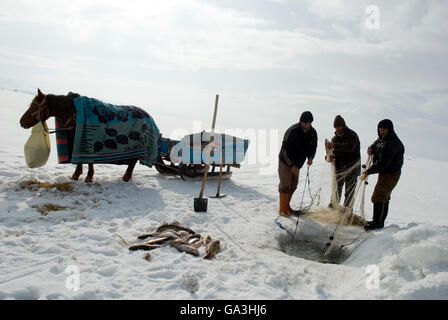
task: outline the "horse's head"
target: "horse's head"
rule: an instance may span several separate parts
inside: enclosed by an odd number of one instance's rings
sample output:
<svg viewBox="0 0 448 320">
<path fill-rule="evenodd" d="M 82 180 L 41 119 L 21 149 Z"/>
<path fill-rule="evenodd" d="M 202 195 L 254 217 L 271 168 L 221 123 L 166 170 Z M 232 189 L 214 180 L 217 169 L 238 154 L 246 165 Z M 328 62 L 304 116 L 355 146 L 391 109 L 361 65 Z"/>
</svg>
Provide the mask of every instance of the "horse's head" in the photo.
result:
<svg viewBox="0 0 448 320">
<path fill-rule="evenodd" d="M 32 101 L 29 108 L 23 115 L 20 120 L 21 126 L 26 129 L 33 127 L 35 125 L 40 121 L 46 121 L 50 116 L 49 110 L 47 102 L 47 96 L 38 89 L 38 94 Z"/>
</svg>

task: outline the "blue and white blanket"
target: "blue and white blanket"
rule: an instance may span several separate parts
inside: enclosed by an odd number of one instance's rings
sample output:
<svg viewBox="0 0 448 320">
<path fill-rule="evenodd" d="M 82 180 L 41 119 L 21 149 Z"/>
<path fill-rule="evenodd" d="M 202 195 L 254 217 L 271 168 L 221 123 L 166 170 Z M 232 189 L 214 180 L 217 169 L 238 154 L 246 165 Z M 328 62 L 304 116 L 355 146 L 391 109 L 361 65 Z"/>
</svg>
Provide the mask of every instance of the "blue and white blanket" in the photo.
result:
<svg viewBox="0 0 448 320">
<path fill-rule="evenodd" d="M 102 102 L 96 99 L 90 98 L 84 96 L 80 96 L 73 99 L 77 114 L 76 117 L 76 128 L 74 145 L 71 163 L 124 163 L 128 160 L 138 158 L 140 163 L 151 167 L 158 156 L 158 147 L 157 142 L 159 134 L 159 130 L 153 119 L 146 111 L 134 106 L 118 106 Z"/>
<path fill-rule="evenodd" d="M 234 136 L 217 133 L 214 134 L 214 140 L 210 143 L 211 133 L 203 131 L 203 132 L 185 136 L 182 140 L 175 144 L 170 153 L 170 158 L 173 163 L 196 164 L 225 165 L 237 165 L 243 162 L 249 146 L 249 140 L 238 138 Z"/>
</svg>

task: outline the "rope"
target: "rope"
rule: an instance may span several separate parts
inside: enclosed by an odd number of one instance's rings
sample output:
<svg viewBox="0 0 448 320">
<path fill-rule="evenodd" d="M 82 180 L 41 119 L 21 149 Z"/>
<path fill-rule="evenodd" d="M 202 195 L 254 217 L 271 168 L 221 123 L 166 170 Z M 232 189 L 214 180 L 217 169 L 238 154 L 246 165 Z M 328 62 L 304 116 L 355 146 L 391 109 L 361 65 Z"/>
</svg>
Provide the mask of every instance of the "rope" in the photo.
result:
<svg viewBox="0 0 448 320">
<path fill-rule="evenodd" d="M 342 170 L 337 171 L 333 162 L 331 165 L 332 165 L 332 179 L 332 187 L 331 204 L 335 207 L 339 206 L 340 199 L 342 196 L 342 189 L 340 195 L 338 186 L 341 181 L 345 180 L 348 175 L 349 175 L 354 172 L 353 171 L 358 169 L 361 165 L 360 161 L 358 161 L 349 167 Z M 346 199 L 350 197 L 353 197 L 354 191 L 355 193 L 355 188 L 352 188 L 352 189 L 348 195 L 347 193 Z M 347 182 L 345 182 L 345 187 L 347 190 Z"/>
<path fill-rule="evenodd" d="M 314 203 L 315 198 L 317 197 L 319 198 L 318 203 L 320 203 L 320 194 L 321 188 L 319 188 L 314 196 L 312 195 L 311 188 L 311 180 L 309 174 L 310 166 L 308 166 L 308 171 L 307 175 L 308 181 L 308 190 L 311 201 L 309 205 L 307 207 L 303 208 L 303 211 L 307 211 L 311 209 L 311 208 Z"/>
<path fill-rule="evenodd" d="M 278 221 L 278 217 L 274 222 L 275 224 L 283 230 L 287 232 L 290 237 L 291 235 L 291 237 L 294 241 L 295 237 L 287 228 L 286 228 Z"/>
<path fill-rule="evenodd" d="M 368 185 L 367 177 L 362 186 L 362 193 L 360 207 L 362 218 L 364 218 L 364 210 L 365 190 L 367 183 Z M 358 237 L 357 237 L 352 241 L 346 244 L 341 245 L 339 249 L 343 249 L 343 248 L 352 244 L 356 242 L 360 239 L 362 235 L 366 234 L 366 231 L 364 231 L 360 233 Z M 370 167 L 372 163 L 372 157 L 370 154 L 365 164 L 363 165 L 363 169 L 366 169 Z M 352 252 L 364 241 L 367 239 L 364 239 Z"/>
<path fill-rule="evenodd" d="M 347 259 L 352 256 L 352 255 L 356 250 L 357 249 L 358 249 L 363 242 L 367 240 L 367 238 L 363 239 L 349 254 L 346 258 Z"/>
<path fill-rule="evenodd" d="M 46 95 L 41 103 L 34 101 L 31 103 L 37 105 L 37 110 L 31 113 L 32 116 L 37 118 L 39 121 L 44 122 L 41 118 L 41 114 L 43 110 L 47 107 L 48 107 L 47 102 L 47 97 Z M 61 131 L 72 130 L 76 127 L 70 126 L 72 127 L 66 127 L 75 117 L 75 112 L 73 112 L 72 116 L 70 116 L 64 124 L 64 128 L 50 129 L 45 129 L 46 132 L 50 134 L 56 133 L 57 131 Z"/>
<path fill-rule="evenodd" d="M 32 104 L 36 104 L 37 106 L 37 110 L 31 113 L 32 116 L 37 118 L 40 122 L 41 118 L 40 114 L 41 114 L 42 110 L 43 111 L 46 106 L 47 101 L 47 97 L 45 95 L 45 97 L 41 103 L 37 103 L 34 99 Z"/>
<path fill-rule="evenodd" d="M 336 226 L 330 238 L 330 240 L 333 240 L 335 234 L 340 226 L 342 222 L 344 217 L 346 216 L 347 212 L 350 212 L 349 218 L 352 214 L 351 210 L 352 212 L 353 203 L 352 203 L 351 203 L 349 207 L 348 208 L 344 207 L 343 206 L 342 210 L 339 210 L 341 214 L 337 225 Z M 355 191 L 354 194 L 353 198 L 351 202 L 353 202 L 354 202 L 355 197 L 358 195 L 360 189 L 358 184 L 358 186 Z M 347 220 L 348 222 L 348 219 Z"/>
<path fill-rule="evenodd" d="M 367 176 L 363 185 L 362 195 L 360 207 L 361 215 L 364 220 L 365 214 L 364 216 L 364 211 L 365 193 L 365 189 L 368 183 L 368 176 Z M 373 156 L 371 155 L 369 155 L 365 165 L 363 165 L 362 169 L 367 169 L 371 167 L 373 160 Z"/>
<path fill-rule="evenodd" d="M 339 247 L 339 249 L 343 249 L 345 247 L 357 242 L 361 237 L 362 235 L 366 234 L 365 230 L 364 232 L 361 232 L 355 239 L 348 243 L 344 244 Z"/>
<path fill-rule="evenodd" d="M 356 189 L 354 190 L 354 194 L 348 208 L 344 208 L 341 215 L 337 225 L 336 226 L 332 234 L 329 238 L 330 242 L 328 243 L 327 244 L 328 248 L 326 252 L 325 251 L 325 256 L 329 254 L 331 252 L 333 245 L 334 237 L 336 233 L 339 229 L 341 225 L 342 219 L 346 216 L 347 212 L 348 209 L 350 213 L 349 217 L 353 217 L 352 209 L 355 201 L 361 189 L 362 189 L 361 206 L 363 209 L 364 205 L 364 202 L 363 204 L 364 199 L 365 187 L 367 183 L 367 179 L 363 180 L 362 182 L 359 176 Z M 363 168 L 369 168 L 372 162 L 372 157 L 370 154 L 365 165 L 364 164 Z M 360 238 L 360 236 L 365 233 L 363 231 L 356 239 L 356 240 Z M 361 185 L 362 183 L 362 188 L 360 187 Z M 339 249 L 343 248 L 344 244 L 341 248 Z"/>
<path fill-rule="evenodd" d="M 74 129 L 74 127 L 68 127 L 66 128 L 62 128 L 48 129 L 48 131 L 47 131 L 49 134 L 53 134 L 59 131 L 69 131 Z"/>
<path fill-rule="evenodd" d="M 310 179 L 309 175 L 310 171 L 310 167 L 308 164 L 307 169 L 307 174 L 305 182 L 304 189 L 302 194 L 301 203 L 299 209 L 300 212 L 303 212 L 305 209 L 303 207 L 304 196 L 306 191 L 307 183 L 311 196 L 310 185 Z M 294 241 L 294 245 L 295 245 L 296 239 L 296 237 L 300 215 L 298 215 L 296 223 L 294 235 L 293 237 Z M 313 202 L 313 198 L 310 206 L 311 207 Z M 307 210 L 310 208 L 306 209 Z M 312 199 L 312 196 L 311 197 Z"/>
</svg>

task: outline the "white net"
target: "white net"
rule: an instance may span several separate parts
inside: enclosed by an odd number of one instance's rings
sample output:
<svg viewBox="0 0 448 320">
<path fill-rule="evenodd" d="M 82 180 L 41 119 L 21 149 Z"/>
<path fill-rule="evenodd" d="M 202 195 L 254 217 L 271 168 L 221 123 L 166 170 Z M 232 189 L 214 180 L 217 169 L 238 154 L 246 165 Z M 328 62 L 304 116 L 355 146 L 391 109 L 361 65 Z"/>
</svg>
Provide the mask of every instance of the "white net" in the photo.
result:
<svg viewBox="0 0 448 320">
<path fill-rule="evenodd" d="M 348 225 L 353 225 L 355 221 L 355 216 L 358 223 L 363 226 L 365 224 L 364 215 L 364 200 L 365 188 L 367 181 L 362 181 L 358 176 L 357 184 L 347 196 L 351 200 L 344 203 L 348 205 L 346 205 L 338 208 L 338 212 L 340 215 L 340 219 L 336 226 L 332 236 L 330 238 L 331 242 L 325 254 L 326 257 L 330 254 L 332 249 L 336 243 L 336 238 L 340 237 L 341 230 L 341 226 Z M 359 202 L 359 207 L 361 212 L 361 216 L 356 215 L 353 210 L 355 202 Z M 370 167 L 372 161 L 372 157 L 370 155 L 366 163 L 363 167 L 366 168 Z M 355 165 L 357 165 L 359 171 L 359 163 Z M 338 175 L 336 173 L 336 179 L 338 179 Z M 354 167 L 347 169 L 347 171 L 353 168 Z M 345 172 L 340 174 L 344 174 L 346 171 Z"/>
<path fill-rule="evenodd" d="M 331 183 L 329 183 L 328 175 L 322 175 L 322 170 L 310 172 L 308 169 L 306 177 L 299 180 L 305 181 L 304 186 L 300 188 L 300 196 L 295 199 L 300 202 L 300 210 L 304 212 L 304 219 L 298 218 L 295 226 L 296 228 L 294 233 L 290 232 L 291 240 L 291 245 L 295 248 L 296 240 L 315 243 L 319 245 L 321 254 L 326 245 L 328 246 L 326 251 L 324 257 L 327 258 L 336 253 L 340 254 L 339 250 L 332 253 L 332 248 L 336 245 L 341 248 L 350 244 L 355 244 L 363 239 L 360 238 L 360 226 L 364 226 L 366 222 L 364 219 L 364 204 L 365 182 L 360 180 L 360 161 L 350 167 L 336 172 L 333 162 L 330 166 Z M 346 178 L 351 175 L 354 180 L 352 185 L 347 187 L 346 184 L 338 189 L 338 182 L 347 181 Z M 330 197 L 323 201 L 330 201 L 329 205 L 321 205 L 321 191 L 324 190 L 324 194 Z M 370 157 L 363 167 L 370 167 L 371 159 Z M 299 219 L 301 219 L 302 226 L 298 232 Z M 342 192 L 344 188 L 348 188 L 346 192 Z M 330 235 L 330 243 L 327 243 Z M 344 200 L 341 206 L 342 197 Z"/>
<path fill-rule="evenodd" d="M 330 201 L 329 206 L 321 206 L 317 205 L 312 207 L 307 207 L 305 216 L 314 220 L 324 223 L 332 224 L 353 225 L 362 226 L 365 224 L 364 205 L 364 196 L 365 184 L 360 181 L 359 176 L 360 161 L 343 170 L 336 171 L 333 161 L 330 165 L 331 182 Z M 320 197 L 320 187 L 319 192 L 313 196 L 316 198 Z M 338 191 L 338 184 L 341 185 Z M 316 200 L 312 202 L 316 205 Z M 343 198 L 342 205 L 340 203 Z"/>
</svg>

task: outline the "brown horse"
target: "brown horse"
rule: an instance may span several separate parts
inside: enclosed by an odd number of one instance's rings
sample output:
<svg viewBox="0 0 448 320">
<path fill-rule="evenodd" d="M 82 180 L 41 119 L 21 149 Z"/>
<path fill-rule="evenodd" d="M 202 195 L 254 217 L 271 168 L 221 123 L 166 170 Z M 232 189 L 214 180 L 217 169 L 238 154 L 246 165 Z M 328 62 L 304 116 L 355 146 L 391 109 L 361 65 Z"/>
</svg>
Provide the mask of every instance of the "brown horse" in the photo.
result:
<svg viewBox="0 0 448 320">
<path fill-rule="evenodd" d="M 45 121 L 51 117 L 57 117 L 63 124 L 64 128 L 68 128 L 70 132 L 69 136 L 73 137 L 76 129 L 76 110 L 73 101 L 73 99 L 67 96 L 61 96 L 48 94 L 48 95 L 43 94 L 39 88 L 38 90 L 38 94 L 32 101 L 28 110 L 23 115 L 20 120 L 20 123 L 23 128 L 28 129 L 34 126 L 40 121 Z M 126 172 L 122 178 L 125 181 L 129 181 L 132 177 L 133 171 L 138 160 L 139 159 L 132 159 L 127 163 L 128 165 Z M 78 164 L 72 177 L 73 180 L 78 180 L 83 171 L 83 164 Z M 94 173 L 94 168 L 93 164 L 88 164 L 88 173 L 85 182 L 92 182 Z"/>
</svg>

